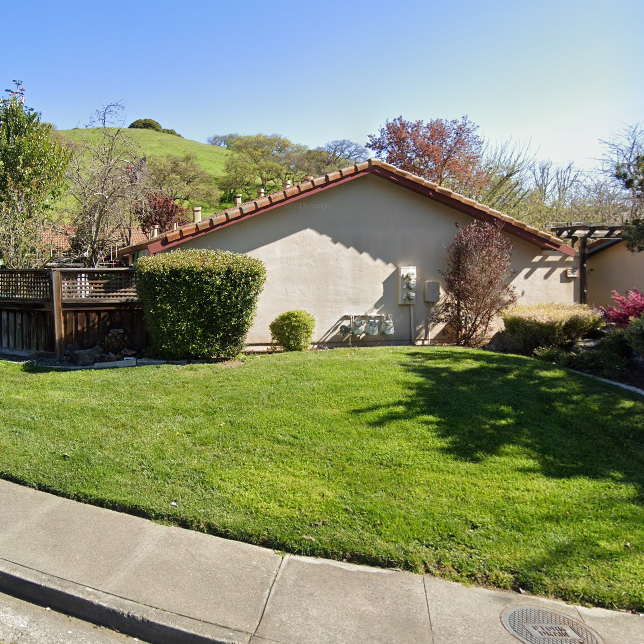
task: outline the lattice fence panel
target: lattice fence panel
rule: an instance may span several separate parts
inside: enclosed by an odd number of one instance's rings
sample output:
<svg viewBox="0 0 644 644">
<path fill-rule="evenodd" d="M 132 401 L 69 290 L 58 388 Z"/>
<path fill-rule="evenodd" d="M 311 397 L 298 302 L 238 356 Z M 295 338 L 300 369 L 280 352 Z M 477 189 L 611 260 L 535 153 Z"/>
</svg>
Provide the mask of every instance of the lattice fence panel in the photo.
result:
<svg viewBox="0 0 644 644">
<path fill-rule="evenodd" d="M 52 295 L 50 273 L 43 271 L 0 271 L 0 299 L 23 300 L 40 300 L 51 301 Z"/>
<path fill-rule="evenodd" d="M 137 302 L 138 298 L 136 287 L 136 275 L 134 271 L 103 272 L 65 271 L 62 275 L 62 301 L 88 299 L 106 301 L 115 300 Z"/>
</svg>

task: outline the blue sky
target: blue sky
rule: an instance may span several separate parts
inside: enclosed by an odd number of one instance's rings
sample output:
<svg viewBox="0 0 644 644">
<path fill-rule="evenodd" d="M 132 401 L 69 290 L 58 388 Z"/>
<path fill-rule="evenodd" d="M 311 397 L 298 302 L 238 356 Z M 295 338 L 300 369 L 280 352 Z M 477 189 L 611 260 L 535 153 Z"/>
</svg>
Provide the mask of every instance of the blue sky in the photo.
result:
<svg viewBox="0 0 644 644">
<path fill-rule="evenodd" d="M 640 0 L 507 0 L 434 2 L 290 2 L 141 1 L 96 3 L 35 0 L 3 6 L 1 17 L 5 34 L 0 76 L 6 88 L 14 77 L 22 79 L 27 90 L 27 102 L 62 129 L 85 125 L 94 109 L 111 102 L 123 101 L 127 121 L 150 117 L 188 138 L 204 142 L 211 133 L 281 133 L 294 141 L 315 147 L 333 139 L 348 138 L 362 143 L 387 120 L 401 115 L 406 119 L 459 118 L 465 114 L 480 127 L 480 132 L 489 139 L 530 142 L 538 157 L 590 167 L 602 151 L 597 139 L 607 139 L 626 125 L 644 121 L 644 3 Z"/>
</svg>

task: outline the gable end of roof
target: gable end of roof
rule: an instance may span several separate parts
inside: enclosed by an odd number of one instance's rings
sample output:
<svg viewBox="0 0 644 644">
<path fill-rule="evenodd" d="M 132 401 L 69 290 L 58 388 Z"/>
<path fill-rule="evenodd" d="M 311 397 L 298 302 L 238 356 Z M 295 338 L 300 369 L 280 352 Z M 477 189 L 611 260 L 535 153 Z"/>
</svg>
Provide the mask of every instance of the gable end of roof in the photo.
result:
<svg viewBox="0 0 644 644">
<path fill-rule="evenodd" d="M 376 159 L 366 161 L 322 176 L 217 213 L 199 223 L 186 225 L 177 230 L 132 246 L 119 250 L 119 256 L 126 256 L 147 248 L 151 254 L 178 246 L 186 241 L 282 206 L 287 202 L 293 202 L 366 175 L 373 174 L 482 221 L 503 224 L 505 230 L 511 234 L 543 249 L 556 250 L 573 257 L 576 251 L 556 237 L 443 187 Z"/>
</svg>

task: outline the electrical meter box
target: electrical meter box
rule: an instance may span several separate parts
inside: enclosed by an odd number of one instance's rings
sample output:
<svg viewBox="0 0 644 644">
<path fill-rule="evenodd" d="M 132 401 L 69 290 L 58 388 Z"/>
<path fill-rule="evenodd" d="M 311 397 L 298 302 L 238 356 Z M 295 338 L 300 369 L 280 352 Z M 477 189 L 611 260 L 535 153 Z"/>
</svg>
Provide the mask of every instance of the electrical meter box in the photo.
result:
<svg viewBox="0 0 644 644">
<path fill-rule="evenodd" d="M 399 305 L 413 305 L 416 298 L 416 284 L 417 274 L 415 266 L 399 266 Z"/>
<path fill-rule="evenodd" d="M 431 303 L 437 303 L 440 299 L 440 283 L 436 281 L 425 281 L 424 297 L 425 301 Z"/>
</svg>

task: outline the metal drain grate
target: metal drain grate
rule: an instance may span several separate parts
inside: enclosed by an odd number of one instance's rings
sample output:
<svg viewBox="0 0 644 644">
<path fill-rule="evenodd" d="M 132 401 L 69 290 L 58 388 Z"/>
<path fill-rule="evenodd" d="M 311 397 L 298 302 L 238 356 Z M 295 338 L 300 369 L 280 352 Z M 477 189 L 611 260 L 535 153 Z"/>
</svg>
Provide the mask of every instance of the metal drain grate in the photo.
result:
<svg viewBox="0 0 644 644">
<path fill-rule="evenodd" d="M 507 608 L 501 615 L 502 622 L 507 631 L 525 644 L 603 644 L 601 638 L 585 625 L 563 614 L 534 607 Z"/>
</svg>

